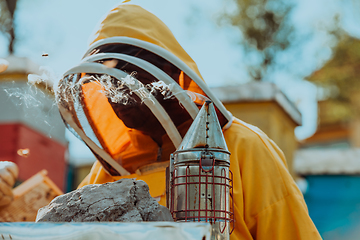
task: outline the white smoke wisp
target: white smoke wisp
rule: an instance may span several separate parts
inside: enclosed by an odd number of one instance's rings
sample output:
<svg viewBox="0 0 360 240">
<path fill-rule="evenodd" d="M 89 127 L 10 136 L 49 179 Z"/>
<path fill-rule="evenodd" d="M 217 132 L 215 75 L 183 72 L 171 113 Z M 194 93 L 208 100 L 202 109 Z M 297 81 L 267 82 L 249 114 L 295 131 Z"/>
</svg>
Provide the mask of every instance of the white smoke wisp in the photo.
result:
<svg viewBox="0 0 360 240">
<path fill-rule="evenodd" d="M 25 104 L 31 104 L 32 106 L 39 107 L 48 104 L 51 98 L 47 98 L 46 93 L 38 89 L 38 85 L 44 84 L 42 85 L 53 94 L 55 94 L 55 90 L 53 89 L 57 87 L 57 82 L 59 81 L 59 77 L 55 73 L 51 67 L 45 66 L 40 66 L 39 71 L 41 75 L 35 74 L 28 74 L 28 81 L 29 89 L 30 93 L 24 94 L 28 99 L 24 100 Z M 46 125 L 51 126 L 51 124 L 46 120 L 51 117 L 49 116 L 51 109 L 55 107 L 56 102 L 52 101 L 48 108 L 49 110 L 45 115 L 43 121 Z M 47 103 L 42 102 L 45 98 Z M 39 93 L 42 96 L 39 99 Z M 31 98 L 32 102 L 28 100 Z M 51 138 L 50 132 L 49 135 Z"/>
<path fill-rule="evenodd" d="M 189 97 L 190 97 L 193 102 L 199 105 L 203 105 L 206 101 L 210 101 L 211 100 L 207 97 L 201 94 L 187 90 L 185 90 L 185 91 Z"/>
<path fill-rule="evenodd" d="M 131 96 L 133 93 L 130 89 L 141 89 L 143 86 L 143 84 L 135 79 L 135 77 L 134 77 L 136 73 L 135 72 L 131 74 L 126 76 L 126 77 L 121 79 L 121 81 L 117 81 L 117 80 L 108 75 L 102 75 L 99 80 L 100 84 L 102 85 L 105 90 L 105 94 L 107 98 L 108 98 L 114 103 L 120 103 L 124 105 L 125 105 L 132 101 L 136 100 Z M 130 88 L 128 89 L 131 91 L 125 91 L 126 87 Z"/>
<path fill-rule="evenodd" d="M 135 78 L 137 72 L 132 72 L 132 73 L 121 79 L 120 80 L 106 74 L 92 75 L 86 75 L 80 78 L 80 74 L 71 75 L 67 76 L 60 81 L 56 94 L 56 98 L 58 103 L 64 102 L 68 103 L 74 100 L 82 97 L 82 86 L 87 83 L 92 82 L 96 82 L 101 85 L 103 89 L 101 91 L 111 102 L 125 105 L 133 103 L 136 101 L 134 94 L 140 98 L 142 104 L 146 100 L 151 100 L 153 96 L 158 98 L 160 94 L 164 100 L 175 98 L 179 94 L 183 94 L 184 91 L 195 102 L 200 102 L 202 103 L 209 99 L 203 95 L 185 90 L 181 90 L 179 91 L 180 88 L 175 91 L 176 83 L 168 84 L 160 80 L 154 80 L 154 82 L 148 84 L 144 84 Z"/>
<path fill-rule="evenodd" d="M 13 81 L 5 84 L 2 89 L 6 94 L 8 98 L 16 109 L 16 111 L 21 111 L 21 115 L 25 119 L 29 119 L 30 122 L 34 122 L 41 123 L 45 128 L 47 132 L 48 137 L 52 138 L 52 131 L 54 127 L 51 122 L 53 118 L 55 103 L 50 95 L 41 90 L 36 86 L 28 82 L 26 83 Z"/>
<path fill-rule="evenodd" d="M 41 102 L 32 94 L 32 90 L 31 89 L 27 90 L 22 89 L 24 88 L 14 87 L 7 87 L 7 88 L 3 90 L 5 91 L 9 98 L 12 102 L 19 106 L 24 105 L 25 105 L 26 108 L 29 108 L 31 106 L 37 107 L 41 105 Z"/>
<path fill-rule="evenodd" d="M 4 86 L 3 90 L 7 95 L 8 99 L 20 110 L 20 108 L 24 117 L 30 119 L 34 122 L 41 122 L 42 124 L 47 126 L 48 137 L 52 138 L 52 131 L 54 127 L 51 122 L 53 118 L 55 103 L 52 98 L 51 93 L 40 90 L 45 88 L 51 92 L 54 85 L 57 79 L 54 72 L 51 68 L 45 66 L 39 67 L 39 74 L 28 74 L 28 81 L 25 85 L 24 82 L 13 81 L 8 83 Z M 40 84 L 42 87 L 38 88 Z"/>
<path fill-rule="evenodd" d="M 125 104 L 130 101 L 136 101 L 132 96 L 135 92 L 143 102 L 146 99 L 150 99 L 153 94 L 157 91 L 163 95 L 164 99 L 168 99 L 174 96 L 172 93 L 172 91 L 174 84 L 166 84 L 162 81 L 156 81 L 152 83 L 144 85 L 142 82 L 138 81 L 135 77 L 136 73 L 134 72 L 119 80 L 116 79 L 111 76 L 105 74 L 99 75 L 87 75 L 77 80 L 78 76 L 74 75 L 70 75 L 61 80 L 57 89 L 56 94 L 59 100 L 62 100 L 68 102 L 69 100 L 69 96 L 78 97 L 81 91 L 81 86 L 89 82 L 96 82 L 100 84 L 103 88 L 102 92 L 114 103 L 120 103 Z"/>
<path fill-rule="evenodd" d="M 34 85 L 43 83 L 48 89 L 52 89 L 56 84 L 55 84 L 58 80 L 59 79 L 51 68 L 46 66 L 42 66 L 39 68 L 40 74 L 41 75 L 33 74 L 29 74 L 28 77 L 28 81 L 29 83 Z"/>
<path fill-rule="evenodd" d="M 107 98 L 114 103 L 120 103 L 126 105 L 130 101 L 135 101 L 131 96 L 133 92 L 126 91 L 126 85 L 134 86 L 138 81 L 133 78 L 133 75 L 129 75 L 121 81 L 119 81 L 110 76 L 105 74 L 97 75 L 86 75 L 81 78 L 80 79 L 79 74 L 73 74 L 65 77 L 60 81 L 58 87 L 56 91 L 56 101 L 59 103 L 68 103 L 76 99 L 81 98 L 82 94 L 82 85 L 92 82 L 98 82 L 102 87 L 101 93 L 104 93 Z"/>
<path fill-rule="evenodd" d="M 156 91 L 154 90 L 159 90 L 162 95 L 164 96 L 164 100 L 172 98 L 177 94 L 172 93 L 175 87 L 175 83 L 169 84 L 167 84 L 162 81 L 157 81 L 159 82 L 154 82 L 150 85 L 152 85 L 152 89 L 151 92 Z"/>
</svg>

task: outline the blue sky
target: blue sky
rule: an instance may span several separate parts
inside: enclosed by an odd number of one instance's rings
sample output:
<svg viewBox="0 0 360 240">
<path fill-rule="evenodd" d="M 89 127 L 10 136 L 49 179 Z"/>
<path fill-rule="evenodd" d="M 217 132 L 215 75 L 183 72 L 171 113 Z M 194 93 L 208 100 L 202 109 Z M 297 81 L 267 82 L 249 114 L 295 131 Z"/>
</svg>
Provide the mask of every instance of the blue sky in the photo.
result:
<svg viewBox="0 0 360 240">
<path fill-rule="evenodd" d="M 89 38 L 98 22 L 114 6 L 121 2 L 112 0 L 64 0 L 60 1 L 50 0 L 35 0 L 29 1 L 19 0 L 16 13 L 17 41 L 15 47 L 15 55 L 28 57 L 40 65 L 50 67 L 58 77 L 68 69 L 77 64 L 86 50 Z M 210 1 L 202 0 L 193 1 L 189 0 L 133 0 L 129 3 L 140 5 L 156 15 L 167 24 L 183 47 L 197 63 L 204 78 L 210 86 L 233 85 L 247 82 L 249 79 L 246 73 L 246 58 L 238 44 L 241 34 L 232 27 L 220 27 L 216 24 L 215 17 L 224 9 L 230 10 L 234 8 L 229 0 L 214 0 Z M 279 59 L 288 64 L 291 71 L 279 71 L 273 74 L 272 79 L 298 106 L 303 115 L 303 126 L 296 129 L 297 136 L 301 139 L 309 136 L 314 132 L 316 125 L 316 88 L 311 84 L 303 81 L 303 78 L 321 66 L 331 55 L 331 48 L 332 40 L 326 33 L 325 29 L 331 27 L 331 18 L 337 13 L 344 17 L 342 23 L 349 32 L 360 37 L 360 31 L 356 23 L 360 20 L 354 7 L 347 7 L 353 4 L 360 8 L 360 1 L 350 0 L 303 0 L 299 0 L 292 16 L 292 20 L 298 33 L 309 38 L 298 48 L 281 55 Z M 6 57 L 6 38 L 0 35 L 0 57 Z M 42 53 L 47 53 L 49 57 L 42 57 Z M 73 143 L 76 149 L 80 147 L 77 143 Z"/>
</svg>

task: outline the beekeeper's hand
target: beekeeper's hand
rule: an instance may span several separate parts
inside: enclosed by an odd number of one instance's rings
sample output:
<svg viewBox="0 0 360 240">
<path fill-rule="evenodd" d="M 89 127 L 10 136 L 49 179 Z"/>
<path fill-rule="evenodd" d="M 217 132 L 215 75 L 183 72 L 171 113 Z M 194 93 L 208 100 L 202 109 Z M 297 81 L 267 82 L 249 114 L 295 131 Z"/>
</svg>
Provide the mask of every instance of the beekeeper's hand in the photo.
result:
<svg viewBox="0 0 360 240">
<path fill-rule="evenodd" d="M 5 71 L 7 69 L 8 65 L 9 64 L 7 60 L 0 58 L 0 73 Z"/>
<path fill-rule="evenodd" d="M 18 168 L 16 164 L 12 162 L 6 161 L 0 161 L 0 206 L 4 206 L 10 204 L 13 199 L 13 195 L 12 188 L 15 183 L 16 180 L 18 175 Z"/>
</svg>

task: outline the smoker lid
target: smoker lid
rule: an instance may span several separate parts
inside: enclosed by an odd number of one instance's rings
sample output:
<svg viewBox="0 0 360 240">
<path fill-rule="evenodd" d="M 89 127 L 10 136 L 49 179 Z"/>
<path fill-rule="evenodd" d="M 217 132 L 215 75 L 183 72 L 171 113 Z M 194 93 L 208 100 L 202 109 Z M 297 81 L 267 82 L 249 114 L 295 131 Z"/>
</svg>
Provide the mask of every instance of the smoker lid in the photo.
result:
<svg viewBox="0 0 360 240">
<path fill-rule="evenodd" d="M 181 151 L 189 149 L 200 148 L 209 148 L 223 150 L 228 151 L 228 149 L 223 135 L 222 130 L 215 111 L 214 104 L 210 101 L 206 101 L 199 112 L 182 141 L 182 142 L 176 151 Z"/>
</svg>

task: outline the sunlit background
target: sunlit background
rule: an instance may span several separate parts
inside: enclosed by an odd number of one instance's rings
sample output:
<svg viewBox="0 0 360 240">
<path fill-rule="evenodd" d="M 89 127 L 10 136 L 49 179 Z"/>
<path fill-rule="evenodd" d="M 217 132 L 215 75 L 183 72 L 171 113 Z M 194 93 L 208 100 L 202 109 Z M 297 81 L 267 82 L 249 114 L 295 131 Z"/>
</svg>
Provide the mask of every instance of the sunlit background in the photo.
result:
<svg viewBox="0 0 360 240">
<path fill-rule="evenodd" d="M 195 61 L 208 85 L 216 90 L 226 91 L 226 87 L 240 87 L 239 96 L 253 83 L 266 92 L 269 86 L 274 86 L 284 94 L 289 116 L 295 111 L 301 112 L 301 121 L 293 125 L 292 130 L 295 135 L 296 149 L 288 150 L 285 144 L 280 143 L 282 136 L 271 136 L 270 130 L 276 127 L 264 125 L 264 131 L 282 147 L 287 157 L 291 155 L 291 170 L 304 194 L 312 218 L 324 239 L 359 239 L 360 209 L 360 107 L 359 88 L 360 64 L 360 0 L 225 0 L 199 1 L 183 0 L 131 0 L 130 4 L 137 4 L 153 13 L 166 23 L 183 47 Z M 10 59 L 14 56 L 30 60 L 44 80 L 56 82 L 65 71 L 78 63 L 87 49 L 94 28 L 109 10 L 121 2 L 112 0 L 79 0 L 73 1 L 17 0 L 13 16 L 7 7 L 10 1 L 0 0 L 0 58 Z M 48 115 L 56 111 L 56 105 L 50 99 L 41 101 L 49 101 L 47 108 L 52 110 L 43 115 L 36 114 L 37 102 L 43 93 L 23 90 L 2 77 L 1 99 L 30 110 L 24 116 L 31 127 L 44 126 L 42 133 L 52 138 L 57 134 L 53 117 Z M 66 138 L 58 140 L 64 144 L 69 143 L 69 153 L 66 157 L 67 165 L 66 182 L 63 190 L 70 191 L 95 160 L 90 151 L 70 133 L 66 131 Z M 257 118 L 258 123 L 267 122 L 266 114 L 250 117 L 244 112 L 244 120 L 256 125 L 249 119 Z M 6 107 L 0 107 L 0 122 L 8 123 Z M 76 166 L 86 166 L 80 174 Z M 264 108 L 263 113 L 275 114 Z"/>
</svg>

